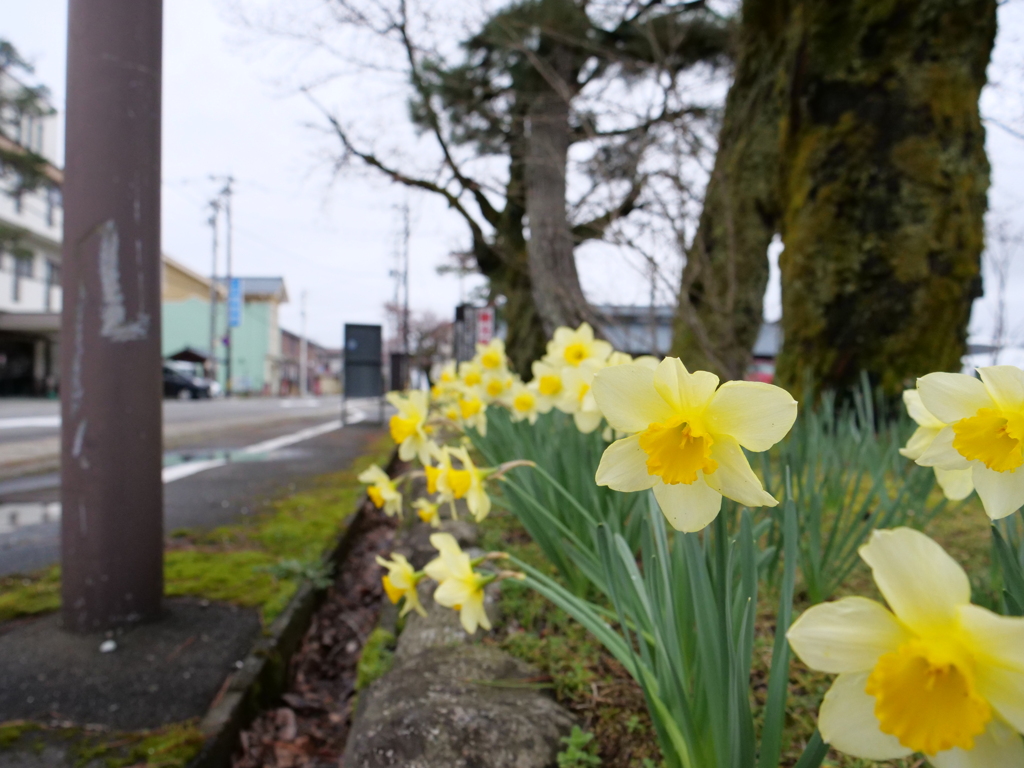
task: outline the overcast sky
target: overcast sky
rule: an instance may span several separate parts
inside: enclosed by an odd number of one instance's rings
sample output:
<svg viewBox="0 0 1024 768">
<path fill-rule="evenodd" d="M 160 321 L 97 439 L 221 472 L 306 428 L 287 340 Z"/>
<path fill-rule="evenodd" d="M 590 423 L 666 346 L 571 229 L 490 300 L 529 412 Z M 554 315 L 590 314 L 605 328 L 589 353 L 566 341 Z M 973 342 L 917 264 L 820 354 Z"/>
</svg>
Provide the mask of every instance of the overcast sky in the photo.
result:
<svg viewBox="0 0 1024 768">
<path fill-rule="evenodd" d="M 207 203 L 220 186 L 209 175 L 231 174 L 236 178 L 234 264 L 237 275 L 283 275 L 292 301 L 282 308 L 282 325 L 299 331 L 300 293 L 308 292 L 308 335 L 322 344 L 337 347 L 344 322 L 382 322 L 384 302 L 392 298 L 395 286 L 388 273 L 394 268 L 400 228 L 399 206 L 408 198 L 412 213 L 411 264 L 411 306 L 449 316 L 460 295 L 457 278 L 437 276 L 435 269 L 448 252 L 468 244 L 465 224 L 428 195 L 409 196 L 371 174 L 346 172 L 334 177 L 328 155 L 337 147 L 331 138 L 309 126 L 322 121 L 316 110 L 295 89 L 295 51 L 253 43 L 253 35 L 240 29 L 231 8 L 248 0 L 165 0 L 163 135 L 163 249 L 168 255 L 207 275 L 211 267 Z M 993 169 L 990 209 L 1019 232 L 1024 232 L 1024 117 L 1021 33 L 1024 29 L 1024 0 L 1009 0 L 1000 8 L 1000 30 L 990 76 L 995 84 L 983 94 L 982 111 L 1011 130 L 988 123 L 988 147 Z M 67 0 L 0 0 L 0 36 L 9 39 L 36 67 L 37 77 L 51 88 L 58 110 L 64 103 Z M 645 304 L 648 288 L 640 274 L 606 249 L 580 260 L 581 279 L 591 301 Z M 340 110 L 381 110 L 380 131 L 389 132 L 401 118 L 402 93 L 365 93 L 351 78 L 336 85 Z M 1024 341 L 1024 266 L 1014 267 L 1010 285 L 1011 329 Z M 976 304 L 971 326 L 975 339 L 987 336 L 992 325 L 992 300 L 987 297 Z M 778 316 L 778 285 L 769 288 L 766 315 Z"/>
</svg>

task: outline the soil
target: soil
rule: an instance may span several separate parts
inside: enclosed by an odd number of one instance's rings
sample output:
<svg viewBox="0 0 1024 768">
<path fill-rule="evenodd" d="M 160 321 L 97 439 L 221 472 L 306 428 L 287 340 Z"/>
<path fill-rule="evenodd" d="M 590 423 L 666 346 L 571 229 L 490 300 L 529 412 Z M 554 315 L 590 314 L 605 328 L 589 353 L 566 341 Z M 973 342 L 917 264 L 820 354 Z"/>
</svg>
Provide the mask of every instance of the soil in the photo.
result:
<svg viewBox="0 0 1024 768">
<path fill-rule="evenodd" d="M 375 510 L 364 515 L 351 550 L 345 559 L 324 603 L 315 615 L 299 652 L 293 657 L 290 670 L 293 682 L 277 708 L 261 713 L 248 729 L 241 733 L 239 748 L 233 760 L 233 768 L 261 768 L 266 765 L 286 768 L 337 768 L 348 737 L 354 703 L 356 671 L 364 643 L 377 624 L 384 596 L 380 577 L 383 570 L 375 564 L 375 556 L 389 552 L 395 535 L 395 522 Z"/>
</svg>

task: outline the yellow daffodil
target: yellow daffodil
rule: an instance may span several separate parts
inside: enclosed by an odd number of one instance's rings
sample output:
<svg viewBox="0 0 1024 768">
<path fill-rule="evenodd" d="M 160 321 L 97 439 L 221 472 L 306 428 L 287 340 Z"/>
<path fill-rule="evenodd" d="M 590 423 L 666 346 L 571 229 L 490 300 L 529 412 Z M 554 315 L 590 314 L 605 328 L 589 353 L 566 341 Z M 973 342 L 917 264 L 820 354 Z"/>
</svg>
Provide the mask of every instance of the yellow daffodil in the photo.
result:
<svg viewBox="0 0 1024 768">
<path fill-rule="evenodd" d="M 576 330 L 564 326 L 556 329 L 552 339 L 548 344 L 544 362 L 557 367 L 567 366 L 576 367 L 588 360 L 604 363 L 613 351 L 612 345 L 606 341 L 595 339 L 592 327 L 584 321 Z"/>
<path fill-rule="evenodd" d="M 471 427 L 477 430 L 482 436 L 486 436 L 487 430 L 486 401 L 478 388 L 463 388 L 459 395 L 458 404 L 458 417 L 457 422 L 463 429 Z"/>
<path fill-rule="evenodd" d="M 614 366 L 633 363 L 634 361 L 633 357 L 627 353 L 615 350 L 609 356 L 606 361 L 606 366 Z"/>
<path fill-rule="evenodd" d="M 919 426 L 900 453 L 911 460 L 916 460 L 924 453 L 942 430 L 947 426 L 925 408 L 918 389 L 903 391 L 903 399 L 909 415 Z M 966 498 L 974 489 L 971 469 L 944 469 L 934 466 L 934 471 L 937 481 L 947 498 L 958 501 Z"/>
<path fill-rule="evenodd" d="M 572 415 L 577 428 L 581 433 L 588 434 L 594 431 L 601 423 L 602 415 L 592 389 L 595 374 L 603 367 L 603 363 L 595 359 L 591 359 L 575 367 L 566 367 L 563 371 L 563 395 L 556 404 L 559 410 Z"/>
<path fill-rule="evenodd" d="M 500 339 L 493 339 L 487 344 L 476 344 L 476 355 L 474 360 L 484 371 L 497 372 L 504 371 L 507 367 L 507 359 L 505 349 L 504 341 Z"/>
<path fill-rule="evenodd" d="M 474 361 L 465 361 L 460 364 L 458 369 L 459 373 L 459 379 L 462 385 L 470 388 L 475 387 L 481 384 L 484 371 L 479 364 Z"/>
<path fill-rule="evenodd" d="M 484 372 L 479 389 L 483 392 L 485 400 L 490 403 L 503 401 L 508 392 L 510 391 L 514 383 L 513 376 L 506 371 L 489 372 Z"/>
<path fill-rule="evenodd" d="M 989 517 L 995 519 L 1006 517 L 1024 505 L 1024 403 L 1024 371 L 1013 366 L 994 366 L 979 369 L 981 380 L 963 374 L 933 373 L 918 379 L 918 389 L 923 405 L 943 426 L 928 446 L 916 460 L 919 465 L 949 470 L 970 470 L 974 486 Z"/>
<path fill-rule="evenodd" d="M 397 604 L 404 596 L 405 602 L 399 616 L 403 616 L 413 610 L 425 617 L 426 612 L 420 602 L 417 591 L 417 584 L 425 574 L 416 572 L 406 558 L 402 554 L 394 553 L 390 562 L 379 556 L 375 557 L 377 564 L 387 569 L 388 573 L 382 577 L 383 586 L 388 597 L 392 603 Z"/>
<path fill-rule="evenodd" d="M 431 390 L 431 395 L 434 400 L 440 400 L 448 397 L 453 387 L 458 381 L 458 375 L 455 361 L 448 361 L 441 369 L 436 382 Z"/>
<path fill-rule="evenodd" d="M 796 419 L 797 404 L 784 389 L 758 382 L 730 381 L 718 388 L 719 377 L 707 372 L 689 373 L 678 358 L 666 358 L 654 370 L 637 364 L 609 367 L 597 372 L 592 384 L 597 406 L 614 429 L 632 435 L 614 442 L 605 450 L 596 475 L 597 483 L 625 492 L 652 489 L 670 525 L 681 531 L 699 531 L 718 515 L 723 495 L 747 506 L 776 505 L 777 501 L 764 490 L 742 450 L 765 451 L 784 437 Z"/>
<path fill-rule="evenodd" d="M 1024 765 L 1024 746 L 1019 733 L 1024 730 L 1024 618 L 1003 617 L 970 603 L 970 585 L 966 573 L 938 544 L 919 531 L 903 528 L 875 532 L 860 551 L 890 609 L 863 597 L 849 597 L 809 608 L 786 634 L 796 654 L 812 669 L 838 675 L 821 705 L 818 725 L 823 739 L 840 752 L 871 760 L 893 760 L 921 751 L 936 768 L 1007 768 Z"/>
<path fill-rule="evenodd" d="M 367 493 L 372 502 L 378 509 L 382 509 L 389 517 L 402 512 L 402 495 L 397 489 L 395 484 L 379 466 L 375 465 L 366 469 L 358 476 L 358 480 L 362 483 L 368 484 Z"/>
<path fill-rule="evenodd" d="M 474 571 L 469 556 L 462 551 L 454 537 L 444 533 L 436 533 L 430 536 L 430 542 L 439 552 L 439 556 L 424 568 L 425 574 L 440 584 L 434 594 L 434 600 L 440 605 L 460 611 L 460 623 L 469 634 L 474 634 L 478 626 L 490 631 L 491 625 L 484 608 L 484 587 L 495 577 L 482 575 Z"/>
<path fill-rule="evenodd" d="M 425 498 L 420 498 L 413 503 L 413 507 L 417 510 L 417 514 L 421 520 L 435 528 L 440 527 L 439 504 L 431 501 Z"/>
<path fill-rule="evenodd" d="M 533 384 L 527 385 L 517 381 L 513 385 L 509 395 L 509 405 L 512 421 L 517 422 L 527 419 L 531 425 L 537 422 L 539 410 L 539 398 L 536 388 Z"/>
<path fill-rule="evenodd" d="M 446 447 L 445 451 L 448 457 L 445 470 L 438 480 L 438 490 L 443 496 L 452 500 L 465 498 L 469 511 L 479 523 L 489 514 L 491 507 L 491 500 L 484 487 L 484 480 L 492 471 L 488 469 L 477 468 L 471 459 L 465 447 L 454 448 Z M 452 456 L 462 464 L 460 469 L 453 468 L 451 462 Z"/>
<path fill-rule="evenodd" d="M 387 394 L 387 401 L 399 411 L 391 417 L 389 425 L 392 438 L 399 447 L 399 458 L 406 462 L 418 457 L 423 462 L 427 461 L 429 440 L 426 429 L 429 406 L 427 392 L 413 390 L 406 393 L 392 392 Z"/>
<path fill-rule="evenodd" d="M 538 397 L 538 412 L 543 413 L 548 413 L 563 393 L 562 371 L 564 366 L 554 366 L 542 361 L 535 361 L 532 365 L 533 381 Z"/>
</svg>

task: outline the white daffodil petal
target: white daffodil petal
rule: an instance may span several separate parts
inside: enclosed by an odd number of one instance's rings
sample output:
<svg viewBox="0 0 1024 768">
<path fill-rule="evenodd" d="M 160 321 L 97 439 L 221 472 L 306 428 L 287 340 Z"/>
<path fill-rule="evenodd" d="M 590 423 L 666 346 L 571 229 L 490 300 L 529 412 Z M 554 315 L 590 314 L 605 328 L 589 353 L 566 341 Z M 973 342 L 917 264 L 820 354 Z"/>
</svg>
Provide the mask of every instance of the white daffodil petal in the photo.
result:
<svg viewBox="0 0 1024 768">
<path fill-rule="evenodd" d="M 946 426 L 936 434 L 932 441 L 917 459 L 916 463 L 922 466 L 930 466 L 953 470 L 964 470 L 971 467 L 972 463 L 956 450 L 952 445 L 955 435 L 952 426 Z"/>
<path fill-rule="evenodd" d="M 902 396 L 909 415 L 919 426 L 928 428 L 941 429 L 945 424 L 937 418 L 924 406 L 920 393 L 917 389 L 908 389 L 904 391 Z"/>
<path fill-rule="evenodd" d="M 602 415 L 600 411 L 591 411 L 581 410 L 573 414 L 574 422 L 579 432 L 583 434 L 589 434 L 596 430 L 600 424 L 602 419 Z"/>
<path fill-rule="evenodd" d="M 989 394 L 1001 410 L 1017 411 L 1024 408 L 1024 370 L 1009 365 L 978 368 L 978 372 Z"/>
<path fill-rule="evenodd" d="M 711 459 L 717 463 L 717 469 L 709 474 L 705 474 L 704 478 L 708 485 L 722 495 L 749 507 L 766 506 L 774 506 L 778 503 L 771 495 L 764 491 L 759 479 L 753 472 L 739 444 L 733 439 L 721 437 L 714 441 L 711 452 Z"/>
<path fill-rule="evenodd" d="M 765 451 L 782 440 L 792 427 L 797 415 L 797 403 L 787 391 L 779 387 L 762 382 L 730 381 L 722 385 L 714 394 L 704 414 L 705 424 L 714 435 L 728 435 L 736 439 L 743 447 L 753 451 Z"/>
<path fill-rule="evenodd" d="M 457 605 L 463 606 L 472 599 L 472 593 L 463 580 L 455 578 L 450 578 L 440 584 L 434 593 L 433 599 L 437 603 L 445 607 L 453 607 Z"/>
<path fill-rule="evenodd" d="M 840 674 L 824 697 L 819 712 L 818 727 L 824 741 L 839 751 L 852 756 L 876 761 L 897 759 L 912 754 L 913 750 L 904 747 L 896 737 L 882 732 L 874 712 L 875 699 L 864 692 L 869 672 Z"/>
<path fill-rule="evenodd" d="M 787 638 L 795 653 L 810 669 L 830 673 L 846 673 L 870 671 L 882 654 L 898 649 L 910 636 L 891 612 L 877 602 L 861 597 L 847 597 L 834 602 L 820 604 L 807 609 L 787 632 Z"/>
<path fill-rule="evenodd" d="M 654 494 L 668 522 L 677 530 L 685 532 L 694 532 L 704 529 L 720 512 L 722 496 L 705 482 L 703 475 L 699 473 L 696 481 L 691 484 L 665 484 L 659 481 L 653 487 Z"/>
<path fill-rule="evenodd" d="M 974 462 L 972 480 L 988 516 L 994 521 L 1008 516 L 1024 505 L 1024 467 L 1012 471 L 1000 472 L 990 469 L 980 462 Z"/>
<path fill-rule="evenodd" d="M 418 447 L 412 439 L 406 439 L 399 445 L 399 458 L 403 461 L 410 461 L 418 456 Z"/>
<path fill-rule="evenodd" d="M 953 620 L 961 606 L 969 604 L 971 595 L 969 580 L 962 568 L 933 540 L 921 532 L 904 527 L 894 529 L 873 531 L 869 540 L 859 551 L 861 558 L 871 567 L 876 584 L 898 619 L 915 631 L 933 628 Z"/>
<path fill-rule="evenodd" d="M 973 646 L 980 650 L 976 666 L 978 691 L 995 709 L 1001 717 L 1019 731 L 1024 731 L 1024 618 L 1002 616 L 975 605 L 967 605 L 960 609 L 961 625 L 971 639 Z"/>
<path fill-rule="evenodd" d="M 1018 768 L 1024 765 L 1024 742 L 1019 734 L 1005 724 L 993 719 L 983 734 L 975 739 L 974 749 L 967 751 L 956 748 L 927 757 L 930 763 L 935 768 Z"/>
<path fill-rule="evenodd" d="M 905 447 L 899 450 L 900 454 L 909 459 L 914 460 L 920 458 L 931 444 L 942 429 L 942 426 L 937 428 L 920 426 L 915 431 L 907 443 Z"/>
<path fill-rule="evenodd" d="M 936 467 L 934 470 L 937 481 L 947 499 L 957 501 L 967 498 L 974 490 L 973 469 L 961 470 L 947 470 Z"/>
<path fill-rule="evenodd" d="M 653 487 L 658 480 L 657 476 L 649 474 L 646 463 L 648 456 L 639 446 L 639 436 L 635 435 L 614 442 L 605 450 L 596 473 L 595 482 L 621 492 L 641 491 Z"/>
<path fill-rule="evenodd" d="M 620 431 L 633 433 L 642 431 L 652 424 L 666 421 L 674 415 L 672 407 L 656 390 L 654 384 L 654 371 L 639 365 L 628 364 L 600 370 L 593 379 L 592 388 L 598 407 L 612 427 Z"/>
<path fill-rule="evenodd" d="M 658 366 L 654 374 L 654 384 L 656 389 L 667 402 L 671 404 L 676 411 L 683 410 L 701 409 L 706 406 L 714 394 L 719 382 L 718 377 L 708 372 L 700 371 L 691 374 L 678 358 L 666 358 Z"/>
<path fill-rule="evenodd" d="M 995 408 L 995 403 L 982 382 L 974 377 L 963 374 L 938 372 L 929 374 L 918 379 L 918 388 L 924 406 L 939 420 L 947 424 L 975 415 L 980 408 Z"/>
</svg>

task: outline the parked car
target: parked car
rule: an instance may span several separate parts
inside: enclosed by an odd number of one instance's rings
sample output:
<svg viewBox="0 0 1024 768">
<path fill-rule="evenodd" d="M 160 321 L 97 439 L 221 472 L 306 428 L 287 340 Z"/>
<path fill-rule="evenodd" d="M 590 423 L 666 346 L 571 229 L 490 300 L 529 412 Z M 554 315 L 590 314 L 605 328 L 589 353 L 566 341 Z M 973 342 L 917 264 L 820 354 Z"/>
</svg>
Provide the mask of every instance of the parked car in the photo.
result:
<svg viewBox="0 0 1024 768">
<path fill-rule="evenodd" d="M 747 370 L 744 379 L 748 381 L 762 382 L 771 384 L 774 380 L 775 372 L 775 364 L 774 360 L 759 358 L 754 358 Z"/>
<path fill-rule="evenodd" d="M 163 368 L 163 394 L 165 398 L 190 399 L 211 398 L 215 393 L 214 389 L 215 383 L 208 379 L 179 371 L 165 364 Z"/>
</svg>

